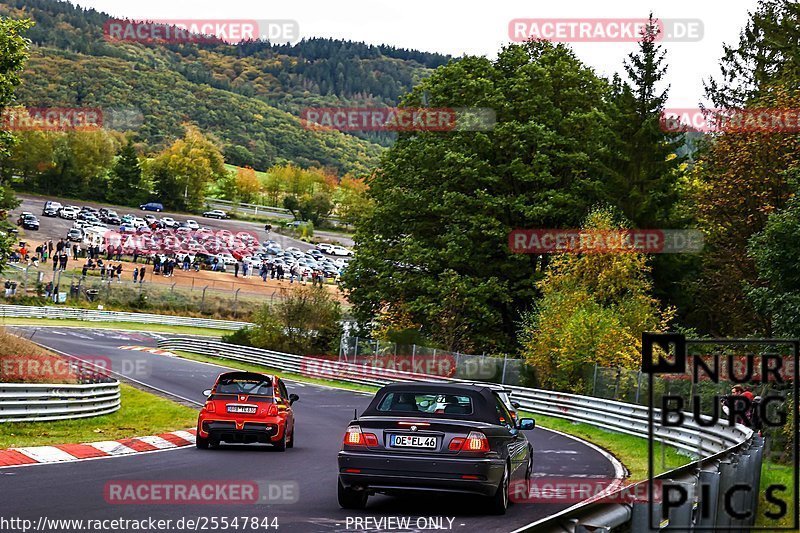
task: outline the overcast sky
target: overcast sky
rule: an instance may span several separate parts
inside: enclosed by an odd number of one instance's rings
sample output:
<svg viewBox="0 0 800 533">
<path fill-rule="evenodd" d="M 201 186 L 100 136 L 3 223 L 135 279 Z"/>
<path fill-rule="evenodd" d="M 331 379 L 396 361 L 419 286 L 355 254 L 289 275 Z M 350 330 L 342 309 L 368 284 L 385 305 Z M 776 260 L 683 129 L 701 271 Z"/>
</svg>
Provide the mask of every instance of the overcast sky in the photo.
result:
<svg viewBox="0 0 800 533">
<path fill-rule="evenodd" d="M 115 0 L 77 0 L 78 5 L 94 8 L 120 18 L 147 19 L 289 19 L 298 21 L 301 37 L 332 37 L 444 53 L 459 56 L 464 54 L 494 56 L 502 45 L 509 42 L 509 20 L 521 18 L 545 19 L 604 18 L 645 18 L 651 9 L 661 19 L 699 19 L 703 26 L 703 38 L 696 42 L 672 42 L 663 44 L 668 51 L 670 94 L 669 107 L 695 107 L 702 98 L 702 80 L 712 73 L 717 74 L 723 43 L 735 43 L 750 11 L 755 9 L 758 0 L 732 0 L 728 2 L 712 2 L 700 0 L 665 0 L 645 2 L 638 0 L 569 0 L 541 1 L 497 0 L 481 1 L 423 0 L 382 1 L 378 0 L 301 0 L 277 2 L 273 0 L 138 0 L 132 3 Z M 635 49 L 635 43 L 574 43 L 573 47 L 580 58 L 602 75 L 608 76 L 621 71 L 624 56 Z"/>
</svg>

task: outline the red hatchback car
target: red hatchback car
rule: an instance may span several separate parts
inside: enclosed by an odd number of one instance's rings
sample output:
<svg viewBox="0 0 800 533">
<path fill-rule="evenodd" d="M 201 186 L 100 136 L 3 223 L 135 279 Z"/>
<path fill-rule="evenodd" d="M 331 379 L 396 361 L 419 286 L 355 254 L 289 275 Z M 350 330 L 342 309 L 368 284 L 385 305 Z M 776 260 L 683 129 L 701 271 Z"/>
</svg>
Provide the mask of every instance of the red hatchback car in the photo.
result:
<svg viewBox="0 0 800 533">
<path fill-rule="evenodd" d="M 295 441 L 294 420 L 292 404 L 299 399 L 297 394 L 288 394 L 286 386 L 279 377 L 251 372 L 226 372 L 218 377 L 213 388 L 204 392 L 207 400 L 198 417 L 196 444 L 197 448 L 206 449 L 211 445 L 216 446 L 221 442 L 232 443 L 267 443 L 282 451 L 293 446 Z"/>
</svg>

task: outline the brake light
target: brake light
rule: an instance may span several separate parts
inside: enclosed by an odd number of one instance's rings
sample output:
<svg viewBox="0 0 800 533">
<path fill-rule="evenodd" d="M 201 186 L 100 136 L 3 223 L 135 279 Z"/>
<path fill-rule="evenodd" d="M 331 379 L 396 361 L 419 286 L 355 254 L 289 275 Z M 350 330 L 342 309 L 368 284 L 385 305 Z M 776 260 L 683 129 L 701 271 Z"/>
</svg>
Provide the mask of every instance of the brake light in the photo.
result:
<svg viewBox="0 0 800 533">
<path fill-rule="evenodd" d="M 268 409 L 267 416 L 277 416 L 279 411 L 278 405 L 274 404 L 270 404 L 269 408 Z"/>
<path fill-rule="evenodd" d="M 449 451 L 457 451 L 461 450 L 462 447 L 465 439 L 460 437 L 454 437 L 450 442 L 448 447 Z"/>
<path fill-rule="evenodd" d="M 378 440 L 376 435 L 371 433 L 363 433 L 359 425 L 352 425 L 347 428 L 344 438 L 344 444 L 351 446 L 378 446 Z"/>
<path fill-rule="evenodd" d="M 206 411 L 207 412 L 211 413 L 215 413 L 215 405 L 213 401 L 207 401 L 204 407 Z"/>
<path fill-rule="evenodd" d="M 472 431 L 470 433 L 465 441 L 462 449 L 466 451 L 477 452 L 486 452 L 490 451 L 489 443 L 487 437 L 481 432 Z"/>
</svg>

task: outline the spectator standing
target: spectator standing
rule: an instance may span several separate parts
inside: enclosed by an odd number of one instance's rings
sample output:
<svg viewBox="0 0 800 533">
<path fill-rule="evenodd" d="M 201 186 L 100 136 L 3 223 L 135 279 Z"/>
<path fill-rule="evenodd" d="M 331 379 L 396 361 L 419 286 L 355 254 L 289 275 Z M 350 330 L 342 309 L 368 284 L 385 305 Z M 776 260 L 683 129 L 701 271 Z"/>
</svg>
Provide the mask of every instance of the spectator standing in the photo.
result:
<svg viewBox="0 0 800 533">
<path fill-rule="evenodd" d="M 140 280 L 140 284 L 142 284 L 144 282 L 146 267 L 142 266 L 139 273 Z"/>
<path fill-rule="evenodd" d="M 105 279 L 106 269 L 106 268 L 105 264 L 102 264 L 101 267 L 100 271 L 100 275 L 101 281 Z"/>
<path fill-rule="evenodd" d="M 238 260 L 234 265 L 234 274 L 238 279 L 239 268 L 240 268 Z"/>
<path fill-rule="evenodd" d="M 133 280 L 134 284 L 137 283 L 138 279 L 139 270 L 136 266 L 133 271 Z"/>
</svg>

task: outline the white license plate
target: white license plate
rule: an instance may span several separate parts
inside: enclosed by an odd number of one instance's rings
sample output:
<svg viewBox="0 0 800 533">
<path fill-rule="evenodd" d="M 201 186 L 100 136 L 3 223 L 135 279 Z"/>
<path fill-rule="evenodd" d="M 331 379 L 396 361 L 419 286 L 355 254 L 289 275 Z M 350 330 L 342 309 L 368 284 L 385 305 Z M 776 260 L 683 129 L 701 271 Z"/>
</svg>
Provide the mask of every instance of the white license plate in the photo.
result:
<svg viewBox="0 0 800 533">
<path fill-rule="evenodd" d="M 253 406 L 231 405 L 227 405 L 227 412 L 232 413 L 255 414 L 257 410 L 257 407 Z"/>
<path fill-rule="evenodd" d="M 419 448 L 434 449 L 437 447 L 437 441 L 435 437 L 423 436 L 391 435 L 390 445 L 393 447 Z"/>
</svg>

